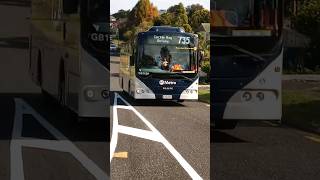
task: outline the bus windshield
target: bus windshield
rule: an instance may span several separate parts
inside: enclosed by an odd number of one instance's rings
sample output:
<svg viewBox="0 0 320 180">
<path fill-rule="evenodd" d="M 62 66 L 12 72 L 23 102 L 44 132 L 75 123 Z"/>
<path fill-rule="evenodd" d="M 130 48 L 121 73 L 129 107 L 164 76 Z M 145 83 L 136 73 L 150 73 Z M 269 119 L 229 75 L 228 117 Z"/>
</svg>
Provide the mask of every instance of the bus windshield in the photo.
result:
<svg viewBox="0 0 320 180">
<path fill-rule="evenodd" d="M 96 22 L 101 21 L 105 21 L 106 23 L 107 17 L 107 13 L 108 15 L 107 8 L 107 2 L 109 1 L 103 0 L 88 0 L 88 16 L 91 21 L 95 21 Z"/>
<path fill-rule="evenodd" d="M 195 45 L 194 38 L 189 36 L 167 35 L 154 35 L 146 37 L 143 45 L 142 46 L 142 51 L 140 54 L 140 58 L 138 58 L 138 72 L 157 73 L 197 73 L 197 65 L 196 61 L 197 53 L 197 48 Z"/>
<path fill-rule="evenodd" d="M 169 45 L 161 45 L 145 44 L 143 50 L 142 56 L 139 62 L 139 72 L 160 73 L 196 73 L 196 60 L 195 62 L 196 49 L 195 47 L 187 46 L 188 45 L 183 46 Z"/>
<path fill-rule="evenodd" d="M 108 52 L 109 44 L 109 33 L 108 35 L 110 24 L 109 26 L 107 14 L 108 10 L 107 5 L 108 1 L 104 0 L 83 0 L 81 4 L 82 4 L 81 12 L 82 14 L 82 20 L 81 25 L 82 29 L 81 32 L 82 36 L 81 40 L 83 46 L 89 54 L 95 57 L 101 63 L 108 68 L 109 64 L 106 59 L 107 59 L 109 51 Z"/>
<path fill-rule="evenodd" d="M 211 14 L 212 21 L 211 24 L 213 28 L 218 29 L 222 27 L 229 29 L 257 29 L 270 30 L 268 31 L 264 31 L 264 35 L 271 35 L 271 33 L 275 33 L 279 29 L 278 25 L 281 14 L 279 11 L 279 4 L 276 3 L 281 1 L 274 0 L 240 0 L 242 1 L 234 0 L 213 0 L 211 6 L 212 9 Z M 215 31 L 218 35 L 222 31 Z"/>
</svg>

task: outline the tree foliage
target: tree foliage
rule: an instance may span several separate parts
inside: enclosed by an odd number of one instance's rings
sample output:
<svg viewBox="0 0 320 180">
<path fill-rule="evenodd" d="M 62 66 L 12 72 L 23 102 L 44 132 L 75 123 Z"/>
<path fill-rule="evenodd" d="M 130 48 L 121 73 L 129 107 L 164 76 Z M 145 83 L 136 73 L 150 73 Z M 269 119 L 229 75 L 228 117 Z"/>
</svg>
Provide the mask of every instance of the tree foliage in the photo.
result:
<svg viewBox="0 0 320 180">
<path fill-rule="evenodd" d="M 320 56 L 320 4 L 320 0 L 311 0 L 307 1 L 304 1 L 301 8 L 300 8 L 298 13 L 293 17 L 293 22 L 296 29 L 302 33 L 305 34 L 310 37 L 311 41 L 310 45 L 308 50 L 310 54 L 310 58 L 309 59 L 306 63 L 313 67 L 318 66 L 320 65 L 320 60 L 319 62 Z"/>
<path fill-rule="evenodd" d="M 205 9 L 200 9 L 202 10 L 197 10 L 193 13 L 192 14 L 190 20 L 190 24 L 193 30 L 196 30 L 201 24 L 202 23 L 209 23 L 210 21 L 210 13 L 209 11 Z"/>
<path fill-rule="evenodd" d="M 177 4 L 179 5 L 175 5 L 168 8 L 167 12 L 163 14 L 158 18 L 155 21 L 155 25 L 167 25 L 179 27 L 183 27 L 184 28 L 186 32 L 192 32 L 192 27 L 190 26 L 186 10 L 182 3 Z"/>
<path fill-rule="evenodd" d="M 124 18 L 128 17 L 128 16 L 130 12 L 130 10 L 126 10 L 128 11 L 122 9 L 120 10 L 116 13 L 113 14 L 113 16 L 117 19 Z"/>
<path fill-rule="evenodd" d="M 156 7 L 151 4 L 149 0 L 139 0 L 138 2 L 129 14 L 128 21 L 132 26 L 138 26 L 145 21 L 150 22 L 154 20 L 158 15 L 158 11 Z"/>
<path fill-rule="evenodd" d="M 320 0 L 310 0 L 304 2 L 303 5 L 297 14 L 294 18 L 294 23 L 296 28 L 301 32 L 310 36 L 314 35 L 316 32 L 318 35 L 320 28 Z"/>
<path fill-rule="evenodd" d="M 196 11 L 204 9 L 204 7 L 202 5 L 198 4 L 195 4 L 188 6 L 186 9 L 189 20 Z"/>
</svg>

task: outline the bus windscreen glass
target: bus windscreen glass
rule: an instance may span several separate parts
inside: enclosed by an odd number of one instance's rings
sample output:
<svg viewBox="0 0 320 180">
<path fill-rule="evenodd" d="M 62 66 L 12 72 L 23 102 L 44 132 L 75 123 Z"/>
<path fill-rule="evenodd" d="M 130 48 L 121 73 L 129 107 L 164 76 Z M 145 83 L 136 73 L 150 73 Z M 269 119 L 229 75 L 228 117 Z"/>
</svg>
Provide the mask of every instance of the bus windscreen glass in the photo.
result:
<svg viewBox="0 0 320 180">
<path fill-rule="evenodd" d="M 106 58 L 108 57 L 109 41 L 109 28 L 110 26 L 107 20 L 108 9 L 107 5 L 108 1 L 102 0 L 84 0 L 82 4 L 82 16 L 83 20 L 81 24 L 82 28 L 82 33 L 83 37 L 82 40 L 84 48 L 101 63 L 108 68 L 108 64 Z"/>
<path fill-rule="evenodd" d="M 194 42 L 194 38 L 190 36 L 170 35 L 151 35 L 146 37 L 143 46 L 141 56 L 138 61 L 138 73 L 197 73 L 197 65 L 196 61 L 197 49 Z"/>
<path fill-rule="evenodd" d="M 211 19 L 212 17 L 211 26 L 214 28 L 218 29 L 222 27 L 232 29 L 257 30 L 255 31 L 236 31 L 233 35 L 239 35 L 247 36 L 245 35 L 268 36 L 277 33 L 277 30 L 279 30 L 279 19 L 281 15 L 279 9 L 279 5 L 276 0 L 240 0 L 242 1 L 234 0 L 214 0 L 211 5 Z M 219 34 L 223 31 L 213 31 Z"/>
</svg>

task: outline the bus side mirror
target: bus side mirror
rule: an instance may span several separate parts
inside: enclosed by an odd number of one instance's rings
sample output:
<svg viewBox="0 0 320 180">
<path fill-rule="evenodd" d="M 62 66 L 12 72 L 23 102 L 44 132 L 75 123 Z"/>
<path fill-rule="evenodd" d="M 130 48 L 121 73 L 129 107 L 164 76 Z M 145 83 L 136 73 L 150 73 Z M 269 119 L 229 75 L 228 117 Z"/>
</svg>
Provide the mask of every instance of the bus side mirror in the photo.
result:
<svg viewBox="0 0 320 180">
<path fill-rule="evenodd" d="M 70 14 L 77 13 L 78 7 L 78 5 L 79 1 L 77 0 L 63 0 L 63 13 L 66 14 Z"/>
<path fill-rule="evenodd" d="M 134 57 L 132 56 L 130 56 L 130 66 L 134 66 Z"/>
</svg>

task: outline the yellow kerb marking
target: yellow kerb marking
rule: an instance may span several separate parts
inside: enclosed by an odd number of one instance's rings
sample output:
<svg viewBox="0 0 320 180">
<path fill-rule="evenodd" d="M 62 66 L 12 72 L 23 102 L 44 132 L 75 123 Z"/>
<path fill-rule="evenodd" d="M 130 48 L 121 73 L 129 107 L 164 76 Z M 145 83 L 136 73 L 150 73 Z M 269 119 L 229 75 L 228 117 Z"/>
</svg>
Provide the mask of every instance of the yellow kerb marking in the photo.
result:
<svg viewBox="0 0 320 180">
<path fill-rule="evenodd" d="M 114 153 L 113 156 L 113 157 L 118 158 L 128 158 L 128 152 L 116 152 L 118 153 Z"/>
<path fill-rule="evenodd" d="M 320 143 L 320 137 L 306 136 L 304 137 L 315 142 Z"/>
</svg>

